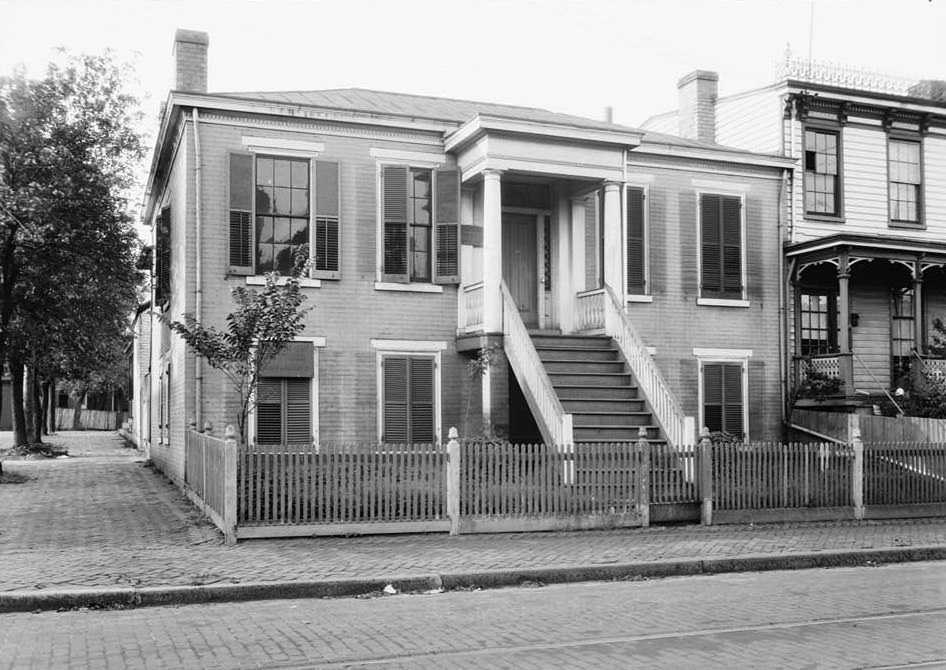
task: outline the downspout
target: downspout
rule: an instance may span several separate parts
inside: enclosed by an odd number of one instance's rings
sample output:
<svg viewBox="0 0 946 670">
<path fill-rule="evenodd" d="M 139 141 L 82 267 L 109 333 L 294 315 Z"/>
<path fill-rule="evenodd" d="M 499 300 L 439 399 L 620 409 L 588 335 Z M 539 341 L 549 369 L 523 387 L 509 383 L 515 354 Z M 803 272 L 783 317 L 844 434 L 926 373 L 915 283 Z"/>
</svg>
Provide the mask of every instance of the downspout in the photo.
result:
<svg viewBox="0 0 946 670">
<path fill-rule="evenodd" d="M 195 266 L 195 308 L 194 313 L 195 319 L 198 324 L 202 321 L 202 219 L 201 215 L 202 205 L 201 152 L 199 134 L 199 116 L 196 106 L 192 111 L 194 135 L 196 169 L 195 174 L 195 232 L 196 238 L 195 251 L 196 255 Z M 202 365 L 201 356 L 195 356 L 195 420 L 198 432 L 203 430 Z"/>
<path fill-rule="evenodd" d="M 784 231 L 787 205 L 786 198 L 787 189 L 788 169 L 783 169 L 779 187 L 777 226 L 778 232 L 778 266 L 779 288 L 778 304 L 779 316 L 779 356 L 780 392 L 781 417 L 783 427 L 788 419 L 789 411 L 787 404 L 787 390 L 789 382 L 787 375 L 788 367 L 787 333 L 788 325 L 786 302 L 786 281 L 784 259 Z"/>
</svg>

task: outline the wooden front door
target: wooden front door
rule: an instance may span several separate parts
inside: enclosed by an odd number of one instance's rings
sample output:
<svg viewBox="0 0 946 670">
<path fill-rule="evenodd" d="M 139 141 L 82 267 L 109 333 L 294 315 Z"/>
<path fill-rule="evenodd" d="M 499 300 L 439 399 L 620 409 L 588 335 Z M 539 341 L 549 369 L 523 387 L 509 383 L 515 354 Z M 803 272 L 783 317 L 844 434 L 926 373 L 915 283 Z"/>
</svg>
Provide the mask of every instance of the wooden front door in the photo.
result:
<svg viewBox="0 0 946 670">
<path fill-rule="evenodd" d="M 534 327 L 538 325 L 537 216 L 533 214 L 504 213 L 502 220 L 503 276 L 512 297 L 519 309 L 520 316 L 525 325 Z"/>
</svg>

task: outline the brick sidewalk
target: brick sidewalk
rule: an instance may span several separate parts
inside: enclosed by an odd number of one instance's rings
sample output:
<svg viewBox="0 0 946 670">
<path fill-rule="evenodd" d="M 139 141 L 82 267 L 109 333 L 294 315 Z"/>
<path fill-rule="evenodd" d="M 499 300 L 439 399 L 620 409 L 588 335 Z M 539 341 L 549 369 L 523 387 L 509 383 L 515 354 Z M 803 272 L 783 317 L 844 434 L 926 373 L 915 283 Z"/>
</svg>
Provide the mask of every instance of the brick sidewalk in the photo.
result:
<svg viewBox="0 0 946 670">
<path fill-rule="evenodd" d="M 254 540 L 226 548 L 218 531 L 207 523 L 164 476 L 143 464 L 143 456 L 112 433 L 62 432 L 48 441 L 68 448 L 72 458 L 43 461 L 4 461 L 5 470 L 31 477 L 27 483 L 0 486 L 0 595 L 65 591 L 74 589 L 162 587 L 221 584 L 308 582 L 327 579 L 402 576 L 627 564 L 687 559 L 707 559 L 928 547 L 946 550 L 946 518 L 910 521 L 821 523 L 747 526 L 693 526 L 582 532 L 448 536 L 432 535 Z M 0 445 L 10 443 L 1 433 Z"/>
</svg>

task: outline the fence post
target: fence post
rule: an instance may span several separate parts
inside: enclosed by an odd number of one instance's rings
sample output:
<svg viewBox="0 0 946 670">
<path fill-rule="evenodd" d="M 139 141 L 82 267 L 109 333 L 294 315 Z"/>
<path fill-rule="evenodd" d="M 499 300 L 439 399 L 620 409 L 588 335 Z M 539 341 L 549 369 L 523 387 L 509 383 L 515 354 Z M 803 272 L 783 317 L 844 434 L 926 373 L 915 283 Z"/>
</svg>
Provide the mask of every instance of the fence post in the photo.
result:
<svg viewBox="0 0 946 670">
<path fill-rule="evenodd" d="M 225 432 L 224 447 L 224 505 L 223 516 L 225 541 L 228 546 L 236 543 L 237 508 L 237 464 L 238 444 L 236 438 L 236 431 L 232 425 L 227 425 Z"/>
<path fill-rule="evenodd" d="M 851 443 L 853 448 L 854 456 L 852 479 L 852 498 L 854 509 L 854 515 L 856 520 L 863 520 L 865 515 L 864 494 L 864 446 L 861 436 L 859 427 L 855 425 L 851 432 Z"/>
<path fill-rule="evenodd" d="M 700 492 L 702 500 L 701 511 L 701 524 L 706 525 L 712 525 L 713 507 L 712 452 L 713 445 L 709 435 L 709 430 L 705 426 L 701 429 L 699 446 L 700 482 Z"/>
<path fill-rule="evenodd" d="M 205 421 L 203 428 L 203 433 L 208 436 L 213 436 L 213 424 L 209 421 Z"/>
<path fill-rule="evenodd" d="M 460 534 L 460 446 L 457 439 L 458 433 L 456 427 L 451 427 L 448 432 L 449 440 L 447 447 L 447 475 L 446 479 L 447 513 L 451 522 L 450 535 L 456 535 Z"/>
<path fill-rule="evenodd" d="M 639 437 L 637 444 L 637 452 L 639 455 L 639 466 L 637 486 L 637 508 L 641 521 L 642 527 L 649 527 L 650 486 L 649 488 L 650 474 L 651 448 L 646 436 L 648 430 L 644 427 L 640 427 L 638 431 Z"/>
</svg>

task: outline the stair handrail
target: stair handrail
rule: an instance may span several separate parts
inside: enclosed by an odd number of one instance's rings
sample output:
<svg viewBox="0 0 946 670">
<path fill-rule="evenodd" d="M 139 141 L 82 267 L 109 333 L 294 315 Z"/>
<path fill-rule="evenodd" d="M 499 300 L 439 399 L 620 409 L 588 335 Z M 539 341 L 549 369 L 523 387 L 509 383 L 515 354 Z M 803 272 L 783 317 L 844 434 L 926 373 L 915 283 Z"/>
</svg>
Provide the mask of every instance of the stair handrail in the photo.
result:
<svg viewBox="0 0 946 670">
<path fill-rule="evenodd" d="M 900 416 L 904 416 L 904 411 L 889 392 L 888 390 L 883 387 L 877 378 L 866 364 L 856 353 L 852 352 L 853 359 L 861 364 L 861 365 L 871 378 L 875 384 L 878 390 L 882 391 L 895 408 Z"/>
<path fill-rule="evenodd" d="M 696 445 L 695 417 L 686 416 L 648 350 L 642 338 L 632 324 L 614 291 L 610 286 L 604 285 L 604 292 L 610 298 L 604 301 L 605 327 L 607 334 L 614 339 L 628 363 L 639 387 L 650 405 L 655 419 L 663 430 L 668 443 L 671 447 L 678 448 Z"/>
<path fill-rule="evenodd" d="M 503 345 L 506 356 L 526 399 L 532 413 L 538 420 L 539 428 L 546 443 L 550 445 L 567 449 L 573 444 L 573 418 L 571 413 L 566 413 L 551 382 L 526 328 L 519 314 L 519 310 L 504 281 L 500 285 L 503 308 Z"/>
</svg>

